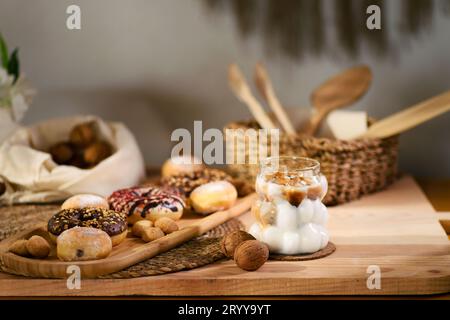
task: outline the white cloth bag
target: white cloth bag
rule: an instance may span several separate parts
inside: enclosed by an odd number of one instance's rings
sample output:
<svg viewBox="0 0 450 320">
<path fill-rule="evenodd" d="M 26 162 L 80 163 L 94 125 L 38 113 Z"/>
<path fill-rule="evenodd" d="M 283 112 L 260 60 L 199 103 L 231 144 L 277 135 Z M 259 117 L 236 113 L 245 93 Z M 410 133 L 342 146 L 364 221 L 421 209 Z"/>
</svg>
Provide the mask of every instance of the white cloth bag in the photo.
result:
<svg viewBox="0 0 450 320">
<path fill-rule="evenodd" d="M 39 203 L 61 201 L 75 194 L 88 193 L 100 195 L 105 197 L 118 189 L 132 186 L 138 184 L 145 175 L 145 169 L 143 157 L 132 134 L 123 124 L 115 122 L 107 123 L 94 116 L 79 116 L 75 117 L 55 119 L 40 123 L 31 127 L 18 129 L 13 135 L 6 139 L 0 147 L 0 180 L 6 184 L 6 191 L 0 198 L 0 204 L 29 203 Z M 39 150 L 46 150 L 55 143 L 67 140 L 71 129 L 78 123 L 93 121 L 101 138 L 110 143 L 114 149 L 114 153 L 91 169 L 81 169 L 73 166 L 59 165 L 53 161 L 50 154 Z"/>
</svg>

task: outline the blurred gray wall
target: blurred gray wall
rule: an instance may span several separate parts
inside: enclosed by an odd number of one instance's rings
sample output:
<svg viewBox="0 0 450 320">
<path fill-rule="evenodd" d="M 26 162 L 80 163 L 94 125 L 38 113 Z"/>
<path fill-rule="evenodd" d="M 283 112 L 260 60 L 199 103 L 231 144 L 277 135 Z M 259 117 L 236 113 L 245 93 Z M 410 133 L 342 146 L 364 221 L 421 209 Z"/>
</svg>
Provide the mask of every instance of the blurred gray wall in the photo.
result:
<svg viewBox="0 0 450 320">
<path fill-rule="evenodd" d="M 238 62 L 249 77 L 256 61 L 263 60 L 267 65 L 279 97 L 286 106 L 309 106 L 309 93 L 329 76 L 355 64 L 366 63 L 374 70 L 374 82 L 370 91 L 353 109 L 367 110 L 371 115 L 380 118 L 441 92 L 450 89 L 450 19 L 437 14 L 434 19 L 432 29 L 413 40 L 399 44 L 396 56 L 387 60 L 363 52 L 359 59 L 319 57 L 308 57 L 299 61 L 285 58 L 281 55 L 267 55 L 261 44 L 260 35 L 252 35 L 244 40 L 239 34 L 231 14 L 212 14 L 201 0 L 140 0 L 124 1 L 100 0 L 92 1 L 34 0 L 0 0 L 0 30 L 8 40 L 10 47 L 19 46 L 22 66 L 30 80 L 38 90 L 38 94 L 25 119 L 27 124 L 53 117 L 77 114 L 96 114 L 108 119 L 124 122 L 132 129 L 149 164 L 159 164 L 171 154 L 170 133 L 177 127 L 191 128 L 194 120 L 203 120 L 205 128 L 222 126 L 229 121 L 248 118 L 250 113 L 231 94 L 226 81 L 226 67 L 232 61 Z M 401 169 L 419 176 L 450 177 L 450 113 L 404 134 L 401 140 Z M 70 31 L 65 28 L 66 8 L 70 4 L 80 4 L 82 12 L 82 31 Z"/>
</svg>

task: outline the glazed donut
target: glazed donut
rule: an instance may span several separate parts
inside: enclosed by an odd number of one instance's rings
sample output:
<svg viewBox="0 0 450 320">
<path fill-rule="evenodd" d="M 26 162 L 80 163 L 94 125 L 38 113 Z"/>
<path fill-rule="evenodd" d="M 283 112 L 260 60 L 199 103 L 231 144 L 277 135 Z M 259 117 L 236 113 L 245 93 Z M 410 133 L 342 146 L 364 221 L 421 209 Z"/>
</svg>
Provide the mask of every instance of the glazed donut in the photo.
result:
<svg viewBox="0 0 450 320">
<path fill-rule="evenodd" d="M 133 224 L 138 221 L 146 219 L 154 222 L 155 221 L 162 217 L 168 217 L 174 220 L 179 220 L 182 216 L 185 204 L 180 194 L 176 190 L 172 189 L 150 186 L 148 187 L 136 187 L 115 191 L 108 199 L 110 206 L 113 210 L 125 213 L 128 217 L 128 223 Z"/>
<path fill-rule="evenodd" d="M 101 208 L 91 208 L 80 208 L 64 209 L 55 214 L 48 222 L 48 231 L 53 240 L 66 230 L 76 227 L 91 227 L 105 231 L 111 238 L 113 246 L 117 245 L 123 241 L 127 234 L 128 227 L 125 215 L 117 211 Z"/>
<path fill-rule="evenodd" d="M 109 209 L 109 207 L 108 202 L 104 198 L 97 195 L 89 194 L 79 194 L 73 196 L 69 198 L 62 204 L 61 209 L 83 208 L 90 207 L 95 207 L 100 208 Z"/>
<path fill-rule="evenodd" d="M 112 241 L 108 234 L 100 229 L 87 227 L 74 227 L 61 233 L 57 239 L 57 257 L 63 261 L 73 261 L 94 260 L 106 258 L 112 252 Z"/>
</svg>

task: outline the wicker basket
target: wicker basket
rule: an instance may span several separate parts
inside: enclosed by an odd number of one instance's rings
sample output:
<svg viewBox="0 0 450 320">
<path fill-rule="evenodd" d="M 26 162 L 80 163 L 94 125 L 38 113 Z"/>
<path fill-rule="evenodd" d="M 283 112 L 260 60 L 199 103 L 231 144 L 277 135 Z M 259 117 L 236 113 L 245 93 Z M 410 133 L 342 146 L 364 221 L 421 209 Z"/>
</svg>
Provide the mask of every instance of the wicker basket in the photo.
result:
<svg viewBox="0 0 450 320">
<path fill-rule="evenodd" d="M 326 176 L 329 186 L 328 192 L 324 200 L 325 205 L 337 205 L 357 199 L 363 195 L 383 189 L 394 181 L 397 176 L 398 136 L 382 139 L 363 139 L 350 141 L 336 140 L 306 136 L 288 136 L 281 133 L 279 145 L 279 155 L 291 155 L 308 157 L 318 160 L 321 164 L 321 172 Z M 231 164 L 227 166 L 231 175 L 245 180 L 254 185 L 255 178 L 259 170 L 259 165 L 239 164 Z M 239 129 L 260 128 L 256 122 L 248 121 L 246 122 L 236 122 L 228 124 L 224 129 Z M 238 137 L 236 143 L 231 146 L 235 150 L 245 150 L 247 164 L 249 149 L 245 142 L 245 138 Z"/>
</svg>

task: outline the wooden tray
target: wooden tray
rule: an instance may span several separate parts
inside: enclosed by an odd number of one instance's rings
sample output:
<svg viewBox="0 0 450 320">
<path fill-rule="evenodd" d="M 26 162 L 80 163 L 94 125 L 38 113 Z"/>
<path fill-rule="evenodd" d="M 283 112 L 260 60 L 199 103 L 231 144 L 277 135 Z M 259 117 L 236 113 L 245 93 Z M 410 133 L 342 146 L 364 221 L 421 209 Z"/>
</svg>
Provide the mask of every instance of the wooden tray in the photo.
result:
<svg viewBox="0 0 450 320">
<path fill-rule="evenodd" d="M 233 261 L 224 261 L 192 270 L 163 275 L 129 279 L 81 279 L 81 289 L 68 290 L 65 279 L 33 279 L 0 273 L 0 296 L 117 296 L 132 295 L 193 296 L 230 295 L 234 296 L 247 295 L 420 295 L 445 293 L 450 292 L 450 243 L 438 220 L 450 219 L 449 215 L 436 213 L 420 189 L 411 177 L 405 177 L 385 191 L 365 197 L 358 201 L 330 209 L 329 229 L 331 234 L 331 239 L 337 246 L 337 251 L 330 256 L 319 260 L 300 262 L 269 261 L 262 268 L 255 272 L 245 272 L 236 267 Z M 381 268 L 381 288 L 370 290 L 366 284 L 369 276 L 368 269 L 372 264 Z M 253 220 L 250 214 L 245 214 L 240 219 L 248 225 Z"/>
<path fill-rule="evenodd" d="M 0 260 L 7 271 L 16 274 L 33 277 L 54 278 L 63 278 L 67 277 L 67 267 L 74 265 L 80 267 L 82 277 L 89 278 L 120 271 L 127 267 L 155 256 L 160 253 L 167 251 L 189 240 L 206 232 L 230 219 L 239 215 L 249 210 L 252 203 L 255 199 L 257 195 L 253 194 L 246 197 L 239 199 L 235 205 L 228 210 L 214 213 L 206 217 L 201 217 L 194 214 L 186 215 L 178 222 L 180 230 L 165 236 L 155 241 L 148 243 L 143 242 L 141 239 L 129 236 L 120 244 L 113 248 L 112 252 L 107 258 L 98 260 L 71 262 L 62 262 L 56 257 L 54 245 L 49 257 L 45 259 L 35 259 L 24 257 L 8 252 L 8 250 L 12 243 L 20 239 L 27 239 L 33 235 L 39 235 L 49 239 L 46 229 L 46 224 L 41 224 L 30 230 L 25 231 L 6 239 L 0 243 Z"/>
</svg>

